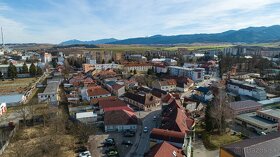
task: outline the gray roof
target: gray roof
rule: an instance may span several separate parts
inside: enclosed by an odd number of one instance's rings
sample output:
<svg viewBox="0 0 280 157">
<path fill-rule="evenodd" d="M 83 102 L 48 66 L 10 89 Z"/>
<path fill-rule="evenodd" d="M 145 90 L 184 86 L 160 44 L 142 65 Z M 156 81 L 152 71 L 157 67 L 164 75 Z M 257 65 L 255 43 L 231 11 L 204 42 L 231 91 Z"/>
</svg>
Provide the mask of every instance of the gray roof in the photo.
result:
<svg viewBox="0 0 280 157">
<path fill-rule="evenodd" d="M 257 107 L 261 107 L 262 105 L 259 103 L 255 101 L 251 100 L 244 100 L 246 101 L 241 101 L 231 102 L 229 105 L 230 108 L 234 110 L 242 109 L 247 108 Z"/>
<path fill-rule="evenodd" d="M 227 145 L 223 146 L 222 149 L 226 150 L 232 154 L 232 155 L 240 157 L 276 157 L 280 156 L 280 148 L 279 150 L 280 142 L 280 132 L 274 132 L 276 133 L 271 133 L 267 135 L 263 136 L 259 136 L 254 138 L 248 139 L 242 141 Z"/>
<path fill-rule="evenodd" d="M 280 109 L 270 109 L 266 110 L 258 111 L 261 113 L 262 113 L 278 118 L 280 118 Z"/>
<path fill-rule="evenodd" d="M 238 115 L 236 118 L 241 120 L 249 122 L 251 124 L 253 124 L 259 126 L 266 127 L 270 127 L 278 123 L 274 122 L 273 122 L 269 120 L 267 120 L 256 115 L 255 111 L 254 113 L 249 113 Z"/>
</svg>

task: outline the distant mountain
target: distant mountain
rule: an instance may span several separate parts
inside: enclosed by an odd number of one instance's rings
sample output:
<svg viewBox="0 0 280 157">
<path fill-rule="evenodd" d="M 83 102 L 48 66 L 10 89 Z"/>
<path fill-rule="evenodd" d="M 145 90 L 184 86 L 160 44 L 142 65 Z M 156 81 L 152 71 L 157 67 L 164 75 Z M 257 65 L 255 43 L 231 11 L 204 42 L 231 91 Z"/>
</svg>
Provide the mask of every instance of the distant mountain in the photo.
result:
<svg viewBox="0 0 280 157">
<path fill-rule="evenodd" d="M 111 38 L 107 39 L 102 39 L 98 40 L 84 41 L 76 40 L 76 39 L 65 41 L 59 44 L 60 45 L 85 45 L 100 44 L 104 44 L 117 41 L 117 39 Z"/>
<path fill-rule="evenodd" d="M 208 34 L 197 34 L 181 35 L 167 36 L 157 35 L 149 37 L 129 38 L 129 39 L 113 41 L 114 42 L 109 42 L 109 44 L 172 44 L 189 43 L 187 44 L 196 43 L 216 43 L 220 42 L 237 43 L 256 43 L 273 42 L 280 41 L 280 25 L 273 25 L 275 26 L 265 27 L 251 27 L 243 29 L 237 30 L 231 30 L 224 32 L 220 33 Z"/>
</svg>

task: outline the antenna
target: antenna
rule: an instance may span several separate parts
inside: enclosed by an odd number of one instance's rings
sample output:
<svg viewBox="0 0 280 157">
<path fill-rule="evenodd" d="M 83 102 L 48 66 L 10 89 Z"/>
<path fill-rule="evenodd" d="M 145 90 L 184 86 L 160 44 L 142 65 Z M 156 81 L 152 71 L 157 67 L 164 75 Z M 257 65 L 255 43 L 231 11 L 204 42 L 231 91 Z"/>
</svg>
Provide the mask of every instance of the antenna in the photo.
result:
<svg viewBox="0 0 280 157">
<path fill-rule="evenodd" d="M 4 46 L 4 39 L 2 27 L 1 26 L 1 31 L 2 43 L 3 48 Z"/>
</svg>

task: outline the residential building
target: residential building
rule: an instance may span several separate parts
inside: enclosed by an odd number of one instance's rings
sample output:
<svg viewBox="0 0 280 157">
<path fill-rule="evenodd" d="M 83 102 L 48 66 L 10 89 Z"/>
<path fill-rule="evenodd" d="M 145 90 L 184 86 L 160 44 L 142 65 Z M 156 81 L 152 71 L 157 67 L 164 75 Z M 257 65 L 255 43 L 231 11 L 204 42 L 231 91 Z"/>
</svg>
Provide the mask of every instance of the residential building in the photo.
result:
<svg viewBox="0 0 280 157">
<path fill-rule="evenodd" d="M 124 110 L 128 111 L 133 112 L 133 109 L 130 108 L 129 105 L 128 105 L 123 101 L 119 99 L 118 100 L 115 96 L 114 100 L 113 98 L 105 99 L 99 99 L 98 103 L 97 103 L 101 114 L 105 113 L 106 111 L 119 110 Z"/>
<path fill-rule="evenodd" d="M 124 71 L 129 72 L 133 72 L 135 70 L 138 72 L 146 72 L 150 69 L 152 69 L 152 64 L 144 62 L 127 62 L 123 64 L 123 67 Z"/>
<path fill-rule="evenodd" d="M 52 57 L 51 53 L 44 53 L 43 57 L 43 61 L 44 63 L 48 63 L 52 61 Z"/>
<path fill-rule="evenodd" d="M 139 93 L 132 92 L 128 92 L 124 94 L 124 100 L 128 103 L 145 111 L 150 108 L 153 107 L 160 105 L 160 99 L 154 96 L 150 93 L 138 92 Z"/>
<path fill-rule="evenodd" d="M 177 78 L 176 81 L 177 83 L 176 90 L 180 92 L 186 92 L 190 89 L 189 88 L 194 86 L 194 81 L 190 79 L 185 77 L 180 77 L 182 78 Z"/>
<path fill-rule="evenodd" d="M 61 82 L 61 79 L 59 78 L 55 79 L 54 77 L 53 79 L 47 80 L 47 85 L 44 91 L 42 92 L 44 93 L 38 93 L 38 102 L 41 102 L 46 101 L 53 104 L 57 104 L 59 100 L 58 92 L 59 90 L 59 86 Z"/>
<path fill-rule="evenodd" d="M 176 66 L 177 65 L 177 61 L 173 59 L 169 58 L 154 58 L 150 61 L 153 63 L 163 63 L 168 66 Z"/>
<path fill-rule="evenodd" d="M 135 113 L 130 111 L 124 110 L 111 110 L 113 111 L 108 111 L 104 113 L 104 118 L 105 132 L 109 132 L 114 131 L 121 132 L 125 130 L 132 130 L 136 131 L 137 129 L 138 119 L 135 114 Z"/>
<path fill-rule="evenodd" d="M 234 80 L 235 79 L 230 79 L 227 83 L 227 90 L 235 94 L 248 96 L 253 98 L 257 100 L 265 100 L 267 97 L 266 90 L 265 92 L 264 88 L 258 87 L 259 86 L 249 84 L 242 81 Z"/>
<path fill-rule="evenodd" d="M 147 154 L 143 156 L 146 157 L 185 157 L 183 150 L 172 145 L 167 142 L 163 141 L 165 142 L 162 142 L 153 146 L 149 151 L 149 152 L 145 153 Z"/>
<path fill-rule="evenodd" d="M 280 132 L 275 132 L 277 133 L 272 133 L 268 135 L 264 136 L 260 136 L 253 138 L 247 139 L 237 142 L 231 144 L 225 145 L 220 148 L 220 157 L 276 157 L 280 156 L 280 151 L 279 147 L 280 143 Z"/>
<path fill-rule="evenodd" d="M 154 72 L 159 74 L 162 73 L 164 74 L 168 72 L 168 66 L 167 66 L 163 64 L 153 64 L 153 68 Z"/>
<path fill-rule="evenodd" d="M 176 66 L 169 66 L 168 69 L 169 69 L 169 73 L 171 76 L 175 76 L 179 77 L 182 76 L 187 77 L 191 79 L 196 82 L 199 82 L 204 80 L 205 69 L 203 68 L 187 68 Z"/>
<path fill-rule="evenodd" d="M 92 111 L 90 112 L 80 112 L 76 113 L 76 119 L 85 124 L 89 125 L 93 125 L 97 120 L 97 114 L 92 112 Z"/>
<path fill-rule="evenodd" d="M 252 112 L 256 112 L 258 110 L 262 108 L 262 105 L 259 103 L 255 101 L 251 100 L 247 100 L 243 101 L 238 101 L 229 103 L 228 106 L 230 110 L 231 114 L 235 116 L 240 114 Z"/>
<path fill-rule="evenodd" d="M 88 89 L 86 95 L 87 93 L 87 100 L 90 101 L 92 99 L 96 98 L 107 97 L 111 96 L 111 93 L 109 92 L 105 89 L 100 87 L 101 88 L 92 88 Z"/>
<path fill-rule="evenodd" d="M 181 149 L 183 145 L 186 137 L 186 133 L 182 132 L 175 131 L 171 130 L 167 130 L 155 128 L 153 128 L 150 134 L 150 143 L 154 144 L 155 143 L 161 143 L 165 141 L 166 141 L 171 144 L 177 147 L 181 147 Z"/>
<path fill-rule="evenodd" d="M 262 132 L 267 133 L 278 131 L 278 122 L 273 121 L 269 120 L 266 119 L 261 116 L 257 115 L 254 111 L 254 113 L 249 113 L 241 114 L 236 116 L 235 121 L 236 123 L 241 125 L 246 128 L 250 128 L 254 129 L 257 133 L 261 134 Z"/>
<path fill-rule="evenodd" d="M 161 80 L 161 81 L 159 80 L 155 81 L 152 83 L 152 87 L 158 89 L 165 91 L 175 91 L 176 89 L 177 83 L 175 79 L 169 79 L 167 80 Z"/>
<path fill-rule="evenodd" d="M 212 100 L 213 98 L 214 97 L 212 92 L 209 88 L 205 87 L 199 87 L 194 90 L 196 91 L 192 96 L 193 98 L 202 102 L 208 102 Z"/>
<path fill-rule="evenodd" d="M 129 54 L 131 55 L 127 55 L 126 58 L 127 59 L 130 61 L 145 62 L 147 61 L 147 58 L 144 56 L 137 54 Z"/>
</svg>

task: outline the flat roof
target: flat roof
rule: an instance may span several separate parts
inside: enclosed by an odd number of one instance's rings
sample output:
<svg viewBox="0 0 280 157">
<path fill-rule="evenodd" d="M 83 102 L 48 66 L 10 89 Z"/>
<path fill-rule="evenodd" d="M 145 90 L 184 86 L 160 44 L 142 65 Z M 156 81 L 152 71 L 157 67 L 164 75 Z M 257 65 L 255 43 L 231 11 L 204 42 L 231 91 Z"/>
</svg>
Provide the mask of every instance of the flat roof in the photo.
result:
<svg viewBox="0 0 280 157">
<path fill-rule="evenodd" d="M 280 118 L 280 109 L 270 109 L 266 110 L 262 110 L 258 112 L 262 113 L 273 116 L 274 117 Z"/>
<path fill-rule="evenodd" d="M 272 125 L 276 125 L 274 124 L 278 125 L 276 124 L 278 123 L 270 121 L 257 116 L 256 117 L 256 112 L 252 112 L 254 113 L 248 113 L 239 115 L 235 118 L 240 119 L 246 121 L 250 123 L 258 126 L 269 127 Z"/>
<path fill-rule="evenodd" d="M 58 85 L 59 87 L 59 82 L 49 82 L 46 87 L 43 93 L 56 93 L 57 91 Z"/>
<path fill-rule="evenodd" d="M 81 113 L 76 113 L 76 117 L 77 119 L 82 118 L 86 118 L 95 117 L 98 115 L 96 113 L 90 112 L 79 112 Z"/>
</svg>

